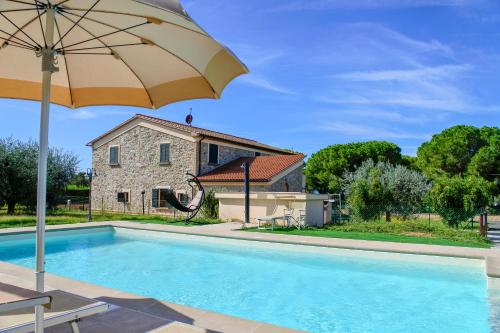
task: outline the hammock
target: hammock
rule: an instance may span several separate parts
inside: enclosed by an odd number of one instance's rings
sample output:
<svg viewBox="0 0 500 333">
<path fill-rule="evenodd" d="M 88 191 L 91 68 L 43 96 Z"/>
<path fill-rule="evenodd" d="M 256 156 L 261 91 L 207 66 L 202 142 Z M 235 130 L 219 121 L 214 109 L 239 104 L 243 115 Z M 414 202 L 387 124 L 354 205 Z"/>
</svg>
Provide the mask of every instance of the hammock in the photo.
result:
<svg viewBox="0 0 500 333">
<path fill-rule="evenodd" d="M 165 199 L 171 206 L 180 211 L 188 214 L 188 215 L 185 221 L 188 222 L 196 216 L 200 210 L 202 205 L 205 198 L 205 191 L 203 187 L 197 177 L 189 173 L 186 174 L 192 178 L 188 181 L 190 186 L 194 189 L 193 182 L 197 188 L 197 193 L 193 198 L 187 205 L 183 205 L 178 199 L 175 193 L 172 189 L 167 189 L 165 195 Z"/>
</svg>

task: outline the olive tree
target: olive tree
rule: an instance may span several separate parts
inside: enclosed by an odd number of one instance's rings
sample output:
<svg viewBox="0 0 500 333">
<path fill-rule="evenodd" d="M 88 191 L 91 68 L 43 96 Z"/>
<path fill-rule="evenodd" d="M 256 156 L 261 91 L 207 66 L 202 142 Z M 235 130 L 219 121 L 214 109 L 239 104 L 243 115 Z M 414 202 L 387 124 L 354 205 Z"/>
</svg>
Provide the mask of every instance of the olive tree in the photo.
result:
<svg viewBox="0 0 500 333">
<path fill-rule="evenodd" d="M 34 141 L 23 142 L 10 138 L 0 140 L 0 202 L 7 204 L 7 208 L 8 214 L 14 214 L 16 205 L 21 204 L 33 211 L 36 207 L 38 146 Z M 74 177 L 78 163 L 78 159 L 74 154 L 58 149 L 50 149 L 48 161 L 47 202 L 50 207 L 54 207 L 58 201 L 70 179 Z"/>
<path fill-rule="evenodd" d="M 359 220 L 369 220 L 377 218 L 382 213 L 386 213 L 386 220 L 390 221 L 392 212 L 396 213 L 403 218 L 407 219 L 417 212 L 420 207 L 425 196 L 430 189 L 430 183 L 423 175 L 402 165 L 396 165 L 386 162 L 380 162 L 376 163 L 372 160 L 368 160 L 353 172 L 345 174 L 343 180 L 344 188 L 348 197 L 347 199 L 352 211 L 353 218 Z"/>
</svg>

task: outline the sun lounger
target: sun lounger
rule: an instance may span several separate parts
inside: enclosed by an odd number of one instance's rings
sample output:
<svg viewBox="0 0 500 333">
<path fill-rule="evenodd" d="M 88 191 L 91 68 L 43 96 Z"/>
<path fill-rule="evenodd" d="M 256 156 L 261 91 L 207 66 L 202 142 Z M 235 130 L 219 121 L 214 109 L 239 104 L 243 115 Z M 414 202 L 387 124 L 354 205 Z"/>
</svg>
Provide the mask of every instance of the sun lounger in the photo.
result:
<svg viewBox="0 0 500 333">
<path fill-rule="evenodd" d="M 110 309 L 110 305 L 106 303 L 97 301 L 58 290 L 41 293 L 7 284 L 0 283 L 0 333 L 24 333 L 33 332 L 35 327 L 34 317 L 34 307 L 37 305 L 43 305 L 46 307 L 44 319 L 44 327 L 50 327 L 69 322 L 74 333 L 78 333 L 79 331 L 77 323 L 80 319 L 104 312 Z"/>
</svg>

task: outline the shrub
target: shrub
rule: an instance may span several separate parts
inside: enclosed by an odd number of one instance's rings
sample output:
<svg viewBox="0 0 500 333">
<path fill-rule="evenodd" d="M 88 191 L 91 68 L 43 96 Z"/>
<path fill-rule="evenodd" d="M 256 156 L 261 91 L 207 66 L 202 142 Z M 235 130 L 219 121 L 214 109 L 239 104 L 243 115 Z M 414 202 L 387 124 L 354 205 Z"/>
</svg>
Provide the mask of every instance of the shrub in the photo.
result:
<svg viewBox="0 0 500 333">
<path fill-rule="evenodd" d="M 489 202 L 492 189 L 492 184 L 479 177 L 472 177 L 462 178 L 457 176 L 450 178 L 441 178 L 436 180 L 428 198 L 432 207 L 443 219 L 449 226 L 457 227 L 460 223 L 465 222 L 476 215 L 481 208 L 485 208 Z"/>
<path fill-rule="evenodd" d="M 205 199 L 202 205 L 202 213 L 204 217 L 216 219 L 218 216 L 219 201 L 215 197 L 215 192 L 212 190 L 210 190 L 206 192 Z"/>
</svg>

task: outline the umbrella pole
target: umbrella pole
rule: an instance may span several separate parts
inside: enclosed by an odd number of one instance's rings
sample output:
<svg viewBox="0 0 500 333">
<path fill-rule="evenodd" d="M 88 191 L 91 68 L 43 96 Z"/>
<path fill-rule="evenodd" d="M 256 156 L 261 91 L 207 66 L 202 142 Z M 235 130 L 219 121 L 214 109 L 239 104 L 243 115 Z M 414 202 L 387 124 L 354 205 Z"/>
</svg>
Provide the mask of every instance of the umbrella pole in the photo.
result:
<svg viewBox="0 0 500 333">
<path fill-rule="evenodd" d="M 58 70 L 54 64 L 54 53 L 52 49 L 54 32 L 55 18 L 55 8 L 47 8 L 46 20 L 45 39 L 47 44 L 42 50 L 42 96 L 40 126 L 39 151 L 38 162 L 37 207 L 36 244 L 36 269 L 35 274 L 37 292 L 44 292 L 44 282 L 45 264 L 44 260 L 45 244 L 46 197 L 47 183 L 48 136 L 51 86 L 51 80 L 52 74 Z M 43 333 L 44 309 L 42 305 L 35 308 L 35 333 Z"/>
</svg>

